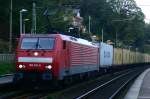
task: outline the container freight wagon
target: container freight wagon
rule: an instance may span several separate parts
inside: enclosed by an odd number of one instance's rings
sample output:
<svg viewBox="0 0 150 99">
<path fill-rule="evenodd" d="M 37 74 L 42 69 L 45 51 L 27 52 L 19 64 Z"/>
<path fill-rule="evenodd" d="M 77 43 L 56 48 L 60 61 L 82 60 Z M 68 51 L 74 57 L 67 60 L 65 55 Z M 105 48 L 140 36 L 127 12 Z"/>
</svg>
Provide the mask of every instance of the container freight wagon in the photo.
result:
<svg viewBox="0 0 150 99">
<path fill-rule="evenodd" d="M 115 66 L 119 66 L 123 64 L 123 49 L 119 48 L 114 48 L 113 57 L 113 65 Z"/>
<path fill-rule="evenodd" d="M 111 45 L 109 45 L 105 43 L 100 43 L 99 51 L 100 53 L 99 52 L 100 62 L 100 67 L 103 68 L 108 68 L 112 66 L 113 64 L 113 46 Z"/>
<path fill-rule="evenodd" d="M 149 54 L 144 54 L 144 58 L 146 64 L 147 63 L 149 62 Z"/>
<path fill-rule="evenodd" d="M 150 60 L 148 58 L 150 55 L 149 54 L 139 53 L 141 52 L 136 52 L 126 49 L 118 48 L 114 48 L 113 60 L 113 64 L 114 66 L 127 65 L 137 64 L 142 63 L 146 63 L 150 62 Z"/>
<path fill-rule="evenodd" d="M 136 61 L 135 57 L 136 53 L 132 51 L 130 51 L 129 63 L 131 64 L 135 64 L 135 59 Z"/>
</svg>

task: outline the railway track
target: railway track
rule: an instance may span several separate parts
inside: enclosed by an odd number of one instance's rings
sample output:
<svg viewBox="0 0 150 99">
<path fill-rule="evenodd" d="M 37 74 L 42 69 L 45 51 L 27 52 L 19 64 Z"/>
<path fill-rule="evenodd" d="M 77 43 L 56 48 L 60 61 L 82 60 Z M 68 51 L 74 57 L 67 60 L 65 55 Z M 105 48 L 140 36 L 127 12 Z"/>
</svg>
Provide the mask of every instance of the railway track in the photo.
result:
<svg viewBox="0 0 150 99">
<path fill-rule="evenodd" d="M 21 89 L 20 86 L 16 85 L 15 85 L 12 83 L 6 83 L 5 85 L 5 83 L 1 85 L 0 88 L 0 99 L 46 99 L 47 97 L 46 96 L 53 91 L 43 92 L 35 92 L 38 90 L 31 90 L 30 88 L 30 91 Z M 12 75 L 7 75 L 10 76 Z M 1 76 L 4 77 L 6 76 Z M 25 85 L 24 87 L 26 87 Z"/>
<path fill-rule="evenodd" d="M 40 93 L 41 94 L 34 92 L 30 93 L 26 93 L 12 98 L 10 99 L 41 99 L 47 95 L 48 94 Z"/>
<path fill-rule="evenodd" d="M 46 91 L 45 93 L 40 93 L 40 92 L 38 93 L 34 93 L 38 91 L 36 90 L 33 88 L 33 89 L 27 86 L 22 85 L 18 84 L 17 85 L 12 82 L 12 76 L 14 75 L 8 75 L 4 76 L 0 76 L 1 81 L 0 82 L 1 82 L 0 85 L 0 99 L 39 99 L 41 97 L 45 96 Z M 9 79 L 10 77 L 11 79 L 11 80 Z"/>
<path fill-rule="evenodd" d="M 121 91 L 127 84 L 138 76 L 141 72 L 141 70 L 133 70 L 135 71 L 130 71 L 124 74 L 118 76 L 112 79 L 107 82 L 105 82 L 105 83 L 98 86 L 91 90 L 90 90 L 83 94 L 75 98 L 78 99 L 117 99 L 117 96 Z"/>
<path fill-rule="evenodd" d="M 39 98 L 44 99 L 43 96 L 44 98 L 46 94 L 47 96 L 47 92 L 37 92 L 37 88 L 32 86 L 32 88 L 27 85 L 17 84 L 17 85 L 13 83 L 13 74 L 6 74 L 8 75 L 4 75 L 0 76 L 0 99 L 41 99 Z M 48 92 L 50 92 L 49 90 Z"/>
<path fill-rule="evenodd" d="M 91 81 L 83 82 L 83 85 L 82 82 L 80 86 L 80 84 L 77 84 L 70 87 L 72 88 L 67 89 L 69 88 L 67 88 L 66 87 L 64 92 L 63 89 L 55 91 L 47 90 L 49 91 L 41 92 L 37 92 L 37 90 L 33 89 L 35 90 L 20 90 L 20 88 L 15 88 L 15 86 L 10 86 L 9 84 L 10 87 L 7 91 L 7 89 L 4 91 L 0 89 L 0 99 L 47 99 L 47 96 L 51 93 L 53 94 L 60 93 L 62 92 L 63 94 L 56 98 L 53 99 L 81 99 L 87 97 L 85 98 L 93 99 L 93 96 L 95 93 L 96 92 L 103 87 L 123 77 L 125 78 L 124 76 L 132 74 L 136 72 L 136 75 L 138 69 L 134 69 L 134 71 L 130 69 L 122 71 L 119 72 L 116 72 L 112 74 L 108 74 L 104 76 L 98 78 L 94 78 L 97 80 L 95 81 Z M 117 92 L 117 89 L 114 93 L 114 97 L 115 97 L 122 88 L 120 86 L 120 90 L 119 87 Z M 68 95 L 68 94 L 72 96 L 66 96 L 66 94 Z M 97 87 L 94 87 L 98 85 L 101 85 Z M 103 99 L 108 99 L 106 98 L 100 98 Z M 78 91 L 77 95 L 76 92 L 76 91 Z M 140 73 L 140 69 L 138 73 Z M 126 79 L 126 81 L 128 80 L 130 79 Z M 6 88 L 5 86 L 3 89 Z M 87 92 L 85 91 L 90 90 Z M 66 90 L 67 90 L 69 90 L 67 92 Z M 90 91 L 93 90 L 95 91 Z M 113 99 L 113 98 L 109 98 L 112 99 Z M 94 99 L 96 99 L 95 97 Z M 97 99 L 99 99 L 98 97 Z M 114 79 L 111 79 L 112 78 Z M 75 93 L 72 93 L 73 92 Z"/>
<path fill-rule="evenodd" d="M 49 94 L 48 98 L 49 97 L 51 99 L 110 99 L 108 98 L 113 99 L 113 97 L 115 97 L 114 99 L 118 99 L 116 97 L 128 83 L 134 79 L 143 71 L 148 67 L 144 67 L 146 68 L 134 68 L 122 71 L 116 72 L 112 74 L 107 74 L 103 76 L 96 78 L 93 80 L 86 82 L 81 83 L 78 85 L 73 86 L 64 90 L 60 92 L 52 93 L 54 94 Z"/>
<path fill-rule="evenodd" d="M 4 92 L 0 94 L 0 99 L 46 99 L 42 97 L 48 96 L 47 95 L 51 92 L 49 91 L 45 92 L 47 91 L 41 91 L 41 92 L 37 90 L 32 89 L 34 90 L 24 90 L 14 89 L 16 90 L 12 90 L 8 92 Z"/>
<path fill-rule="evenodd" d="M 43 98 L 48 94 L 43 93 L 43 95 L 41 92 L 41 94 L 33 92 L 32 93 L 22 92 L 10 92 L 12 93 L 8 93 L 4 95 L 0 96 L 0 99 L 45 99 L 47 98 Z"/>
</svg>

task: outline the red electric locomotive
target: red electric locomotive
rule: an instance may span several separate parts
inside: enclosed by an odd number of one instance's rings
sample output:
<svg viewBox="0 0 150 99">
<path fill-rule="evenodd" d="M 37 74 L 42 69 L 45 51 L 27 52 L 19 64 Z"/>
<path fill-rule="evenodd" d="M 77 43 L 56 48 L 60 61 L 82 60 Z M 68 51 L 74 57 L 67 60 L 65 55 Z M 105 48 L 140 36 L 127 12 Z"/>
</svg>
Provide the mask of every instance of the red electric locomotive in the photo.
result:
<svg viewBox="0 0 150 99">
<path fill-rule="evenodd" d="M 62 80 L 66 77 L 71 77 L 71 76 L 89 72 L 98 71 L 99 71 L 99 50 L 98 46 L 86 40 L 79 38 L 77 38 L 60 34 L 41 34 L 43 35 L 38 34 L 34 35 L 30 34 L 24 34 L 26 35 L 21 35 L 16 52 L 16 71 L 14 79 L 15 81 L 23 80 Z"/>
</svg>

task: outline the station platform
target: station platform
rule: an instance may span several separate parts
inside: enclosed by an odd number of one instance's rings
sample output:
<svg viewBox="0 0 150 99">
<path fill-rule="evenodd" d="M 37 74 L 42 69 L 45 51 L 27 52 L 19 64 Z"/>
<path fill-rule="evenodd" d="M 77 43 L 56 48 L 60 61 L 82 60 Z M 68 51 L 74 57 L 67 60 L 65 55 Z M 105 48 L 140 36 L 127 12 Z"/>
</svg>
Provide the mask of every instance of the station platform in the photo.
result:
<svg viewBox="0 0 150 99">
<path fill-rule="evenodd" d="M 4 76 L 0 77 L 0 86 L 1 84 L 12 83 L 13 81 L 13 75 L 6 75 L 8 76 Z"/>
<path fill-rule="evenodd" d="M 124 99 L 150 99 L 150 68 L 146 70 L 138 77 L 130 88 L 126 95 L 125 95 Z"/>
</svg>

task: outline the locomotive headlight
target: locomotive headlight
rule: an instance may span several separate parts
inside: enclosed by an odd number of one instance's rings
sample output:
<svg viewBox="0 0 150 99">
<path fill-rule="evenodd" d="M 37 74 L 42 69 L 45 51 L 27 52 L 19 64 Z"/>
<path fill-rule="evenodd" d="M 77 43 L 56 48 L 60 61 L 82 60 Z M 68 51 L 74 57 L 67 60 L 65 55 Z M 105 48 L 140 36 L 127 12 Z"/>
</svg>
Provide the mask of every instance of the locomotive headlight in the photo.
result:
<svg viewBox="0 0 150 99">
<path fill-rule="evenodd" d="M 34 56 L 38 56 L 39 53 L 38 52 L 34 52 Z"/>
<path fill-rule="evenodd" d="M 44 67 L 47 69 L 52 69 L 52 66 L 50 65 Z"/>
<path fill-rule="evenodd" d="M 25 65 L 21 65 L 20 63 L 19 67 L 20 69 L 25 68 Z"/>
<path fill-rule="evenodd" d="M 23 69 L 23 65 L 19 65 L 20 70 L 22 67 Z"/>
</svg>

